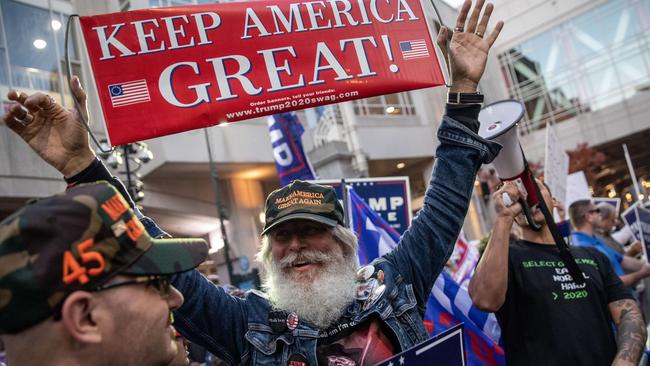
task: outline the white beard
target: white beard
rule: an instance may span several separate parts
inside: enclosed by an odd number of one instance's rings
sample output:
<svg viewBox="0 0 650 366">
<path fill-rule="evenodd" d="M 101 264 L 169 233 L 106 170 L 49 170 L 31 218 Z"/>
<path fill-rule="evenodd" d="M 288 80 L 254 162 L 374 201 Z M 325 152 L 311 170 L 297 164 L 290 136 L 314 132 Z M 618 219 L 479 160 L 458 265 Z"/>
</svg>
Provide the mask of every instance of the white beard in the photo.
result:
<svg viewBox="0 0 650 366">
<path fill-rule="evenodd" d="M 299 255 L 294 253 L 288 255 L 277 264 L 274 260 L 266 269 L 265 287 L 271 302 L 275 308 L 296 313 L 299 317 L 321 328 L 325 328 L 331 325 L 341 317 L 349 304 L 356 298 L 356 279 L 357 263 L 355 255 L 344 256 L 341 251 L 334 253 L 325 253 L 313 251 L 302 251 Z M 298 257 L 322 264 L 322 269 L 315 275 L 315 279 L 311 282 L 299 282 L 282 269 Z"/>
</svg>

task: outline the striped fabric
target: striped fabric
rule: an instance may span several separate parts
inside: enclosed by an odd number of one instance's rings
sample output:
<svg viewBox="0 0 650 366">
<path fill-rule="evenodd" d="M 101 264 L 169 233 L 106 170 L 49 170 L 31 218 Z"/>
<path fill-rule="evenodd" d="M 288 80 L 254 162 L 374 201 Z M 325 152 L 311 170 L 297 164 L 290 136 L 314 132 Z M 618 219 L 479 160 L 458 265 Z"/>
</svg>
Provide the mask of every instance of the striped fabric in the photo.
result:
<svg viewBox="0 0 650 366">
<path fill-rule="evenodd" d="M 150 96 L 146 80 L 144 79 L 109 85 L 109 90 L 111 102 L 114 108 L 150 101 Z"/>
<path fill-rule="evenodd" d="M 473 306 L 466 288 L 460 286 L 444 271 L 438 276 L 428 301 L 425 316 L 425 322 L 432 325 L 432 334 L 437 334 L 459 323 L 465 323 L 467 359 L 467 366 L 505 366 L 505 358 L 503 350 L 498 344 L 500 337 L 500 329 L 494 314 L 482 312 Z M 348 187 L 348 206 L 351 227 L 357 234 L 359 238 L 359 255 L 360 265 L 366 265 L 376 258 L 387 253 L 398 245 L 399 239 L 399 234 L 358 196 L 351 187 Z M 470 272 L 462 265 L 463 278 Z M 461 237 L 461 246 L 469 244 Z M 465 260 L 473 257 L 468 250 Z"/>
<path fill-rule="evenodd" d="M 420 58 L 424 58 L 429 56 L 429 52 L 426 43 L 424 39 L 420 39 L 416 40 L 412 40 L 399 42 L 399 46 L 402 56 L 404 60 Z"/>
</svg>

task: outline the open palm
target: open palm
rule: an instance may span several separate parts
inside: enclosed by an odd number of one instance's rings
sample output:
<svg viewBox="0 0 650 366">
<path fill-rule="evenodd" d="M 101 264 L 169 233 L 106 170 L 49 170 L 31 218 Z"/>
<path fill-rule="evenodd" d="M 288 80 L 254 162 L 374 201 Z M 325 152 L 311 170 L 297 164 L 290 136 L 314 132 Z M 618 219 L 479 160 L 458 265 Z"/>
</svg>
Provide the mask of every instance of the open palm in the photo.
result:
<svg viewBox="0 0 650 366">
<path fill-rule="evenodd" d="M 479 81 L 485 70 L 488 53 L 498 36 L 503 26 L 503 22 L 498 22 L 491 33 L 485 34 L 493 8 L 492 4 L 488 3 L 481 17 L 484 0 L 478 0 L 467 22 L 467 18 L 472 4 L 471 0 L 466 0 L 461 9 L 456 21 L 456 26 L 450 40 L 448 36 L 449 30 L 445 27 L 441 28 L 437 38 L 437 42 L 445 57 L 450 62 L 453 82 L 452 89 L 461 87 L 463 92 L 470 92 L 475 91 Z"/>
</svg>

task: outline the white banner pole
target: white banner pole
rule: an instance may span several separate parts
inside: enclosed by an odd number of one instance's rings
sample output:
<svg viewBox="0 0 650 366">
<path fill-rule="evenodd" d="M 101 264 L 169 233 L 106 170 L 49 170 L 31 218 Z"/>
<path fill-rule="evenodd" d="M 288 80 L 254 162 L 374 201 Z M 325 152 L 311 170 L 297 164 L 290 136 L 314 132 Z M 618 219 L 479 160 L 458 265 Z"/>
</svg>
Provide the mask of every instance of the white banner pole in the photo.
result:
<svg viewBox="0 0 650 366">
<path fill-rule="evenodd" d="M 640 191 L 635 173 L 629 153 L 626 144 L 622 144 L 627 165 L 634 187 L 636 195 L 636 199 L 640 201 Z"/>
</svg>

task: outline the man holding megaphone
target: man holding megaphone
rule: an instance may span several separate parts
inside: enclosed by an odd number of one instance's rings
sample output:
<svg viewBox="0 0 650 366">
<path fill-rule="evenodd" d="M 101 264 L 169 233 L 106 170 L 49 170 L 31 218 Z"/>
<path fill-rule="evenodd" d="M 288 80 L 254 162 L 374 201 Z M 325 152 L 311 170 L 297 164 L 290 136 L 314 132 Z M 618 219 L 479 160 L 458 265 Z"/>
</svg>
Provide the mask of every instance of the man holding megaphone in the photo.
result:
<svg viewBox="0 0 650 366">
<path fill-rule="evenodd" d="M 495 312 L 501 327 L 507 365 L 637 365 L 646 339 L 646 332 L 641 313 L 630 292 L 622 283 L 605 255 L 590 247 L 571 248 L 571 252 L 585 280 L 581 283 L 573 280 L 541 210 L 533 209 L 527 220 L 522 214 L 521 189 L 513 182 L 508 182 L 493 195 L 497 217 L 488 244 L 469 285 L 469 293 L 475 306 L 486 311 Z M 539 198 L 549 207 L 553 207 L 552 192 L 538 180 L 534 180 L 541 194 Z M 510 242 L 509 235 L 514 222 L 522 228 L 522 239 Z M 611 326 L 612 321 L 616 327 L 616 336 Z"/>
</svg>

